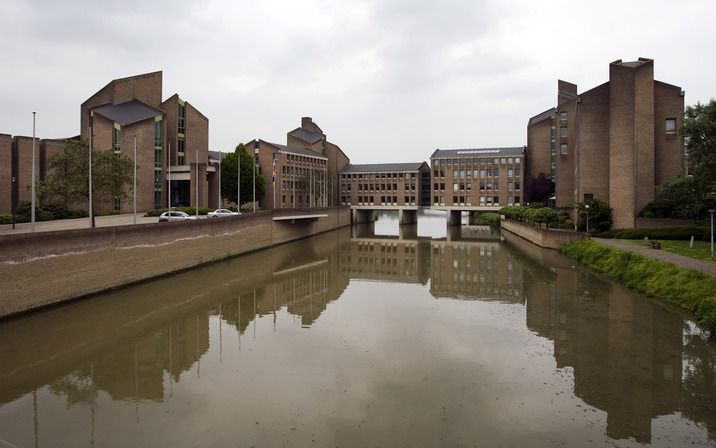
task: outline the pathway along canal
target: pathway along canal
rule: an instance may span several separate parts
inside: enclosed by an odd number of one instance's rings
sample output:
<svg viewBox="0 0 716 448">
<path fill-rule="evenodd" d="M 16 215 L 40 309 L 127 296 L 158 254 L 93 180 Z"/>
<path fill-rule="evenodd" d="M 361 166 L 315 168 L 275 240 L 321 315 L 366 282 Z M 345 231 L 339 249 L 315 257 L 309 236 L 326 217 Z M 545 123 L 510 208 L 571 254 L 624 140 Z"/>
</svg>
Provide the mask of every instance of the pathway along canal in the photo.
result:
<svg viewBox="0 0 716 448">
<path fill-rule="evenodd" d="M 553 251 L 538 249 L 518 240 L 505 242 L 487 228 L 465 227 L 447 232 L 443 216 L 422 215 L 417 226 L 399 229 L 394 216 L 382 215 L 376 224 L 337 231 L 0 323 L 0 447 L 287 446 L 391 447 L 488 446 L 716 446 L 716 349 L 684 313 L 648 299 L 577 267 Z"/>
</svg>

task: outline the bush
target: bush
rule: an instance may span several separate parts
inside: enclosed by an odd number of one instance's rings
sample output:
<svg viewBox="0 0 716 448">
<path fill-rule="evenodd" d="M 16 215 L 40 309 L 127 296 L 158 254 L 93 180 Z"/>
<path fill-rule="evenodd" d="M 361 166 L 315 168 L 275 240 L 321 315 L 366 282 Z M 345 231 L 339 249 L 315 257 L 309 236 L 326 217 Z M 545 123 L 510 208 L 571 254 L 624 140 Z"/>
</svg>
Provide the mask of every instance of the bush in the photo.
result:
<svg viewBox="0 0 716 448">
<path fill-rule="evenodd" d="M 500 226 L 500 221 L 501 219 L 500 214 L 492 212 L 483 212 L 481 213 L 477 213 L 476 217 L 476 222 L 479 224 L 484 224 L 496 226 Z"/>
<path fill-rule="evenodd" d="M 11 224 L 12 222 L 12 215 L 10 214 L 4 213 L 0 213 L 0 225 L 5 224 Z"/>
<path fill-rule="evenodd" d="M 651 259 L 634 253 L 604 246 L 594 241 L 585 240 L 562 245 L 559 249 L 561 253 L 575 259 L 582 264 L 644 294 L 674 303 L 693 312 L 701 325 L 716 335 L 716 277 L 692 270 L 678 267 L 669 263 Z"/>
</svg>

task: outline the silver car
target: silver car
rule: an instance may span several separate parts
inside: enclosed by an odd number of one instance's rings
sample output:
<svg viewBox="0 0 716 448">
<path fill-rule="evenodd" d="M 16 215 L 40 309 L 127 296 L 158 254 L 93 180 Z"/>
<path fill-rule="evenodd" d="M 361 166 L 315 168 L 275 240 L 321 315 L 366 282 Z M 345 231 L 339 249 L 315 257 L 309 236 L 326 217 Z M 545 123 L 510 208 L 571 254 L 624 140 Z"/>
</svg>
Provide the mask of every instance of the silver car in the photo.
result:
<svg viewBox="0 0 716 448">
<path fill-rule="evenodd" d="M 161 214 L 159 218 L 159 222 L 177 221 L 196 220 L 197 218 L 184 212 L 180 211 L 168 211 Z"/>
<path fill-rule="evenodd" d="M 216 210 L 207 214 L 208 217 L 212 218 L 228 216 L 235 216 L 241 214 L 238 212 L 234 212 L 230 210 L 226 209 L 216 209 Z"/>
</svg>

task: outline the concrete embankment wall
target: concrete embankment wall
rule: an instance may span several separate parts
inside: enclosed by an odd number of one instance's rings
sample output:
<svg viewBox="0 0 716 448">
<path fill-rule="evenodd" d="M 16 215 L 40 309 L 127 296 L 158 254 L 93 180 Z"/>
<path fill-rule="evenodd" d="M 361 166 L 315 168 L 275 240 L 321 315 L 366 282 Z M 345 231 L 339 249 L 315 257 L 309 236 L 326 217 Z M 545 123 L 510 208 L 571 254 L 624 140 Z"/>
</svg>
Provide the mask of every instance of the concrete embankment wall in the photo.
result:
<svg viewBox="0 0 716 448">
<path fill-rule="evenodd" d="M 347 207 L 326 209 L 267 211 L 248 215 L 184 222 L 163 223 L 0 236 L 0 317 L 6 316 L 114 288 L 207 263 L 281 244 L 350 225 L 350 211 Z M 311 214 L 327 215 L 316 220 L 274 221 L 274 217 Z"/>
<path fill-rule="evenodd" d="M 501 229 L 510 232 L 527 240 L 543 248 L 557 249 L 562 244 L 586 238 L 586 233 L 581 233 L 568 231 L 547 229 L 508 220 L 503 220 L 501 223 Z"/>
</svg>

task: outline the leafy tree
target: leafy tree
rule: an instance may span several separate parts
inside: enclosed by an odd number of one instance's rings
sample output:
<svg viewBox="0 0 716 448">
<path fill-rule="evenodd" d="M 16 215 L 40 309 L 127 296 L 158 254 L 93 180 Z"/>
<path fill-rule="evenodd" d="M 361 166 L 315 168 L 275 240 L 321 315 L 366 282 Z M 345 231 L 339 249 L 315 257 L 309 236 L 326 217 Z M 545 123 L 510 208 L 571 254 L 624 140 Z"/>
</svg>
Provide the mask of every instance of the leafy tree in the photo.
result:
<svg viewBox="0 0 716 448">
<path fill-rule="evenodd" d="M 253 201 L 253 167 L 254 159 L 248 151 L 243 143 L 236 146 L 235 151 L 226 155 L 223 159 L 221 165 L 221 191 L 222 197 L 226 198 L 233 202 L 237 202 L 237 165 L 240 159 L 241 201 L 242 204 Z M 264 176 L 256 170 L 256 200 L 259 201 L 265 196 L 265 183 Z"/>
<path fill-rule="evenodd" d="M 589 233 L 598 233 L 608 231 L 611 227 L 613 221 L 612 218 L 612 209 L 604 202 L 596 198 L 594 199 L 588 200 L 583 203 L 577 204 L 580 224 L 580 228 L 585 229 L 586 227 L 586 219 L 588 216 L 589 224 Z"/>
<path fill-rule="evenodd" d="M 89 187 L 88 183 L 89 173 L 88 146 L 76 140 L 66 140 L 64 151 L 51 157 L 48 162 L 51 174 L 39 184 L 39 193 L 42 198 L 68 207 L 73 203 L 89 201 Z M 127 198 L 129 187 L 133 181 L 133 161 L 125 155 L 112 153 L 112 151 L 92 148 L 92 187 L 93 205 L 99 202 L 115 200 L 114 197 Z M 94 213 L 91 217 L 94 228 Z"/>
<path fill-rule="evenodd" d="M 534 177 L 529 180 L 526 191 L 526 196 L 525 200 L 530 203 L 537 202 L 547 203 L 547 199 L 554 194 L 555 188 L 554 182 L 546 177 L 545 173 L 540 172 L 537 177 Z"/>
<path fill-rule="evenodd" d="M 688 154 L 689 171 L 694 176 L 695 184 L 698 193 L 702 197 L 708 194 L 716 194 L 716 100 L 712 99 L 706 104 L 699 103 L 686 108 L 682 128 L 682 133 L 686 143 Z"/>
<path fill-rule="evenodd" d="M 716 208 L 716 199 L 712 196 L 702 194 L 696 180 L 692 175 L 685 177 L 679 177 L 657 187 L 654 201 L 650 203 L 640 212 L 640 216 L 650 218 L 698 219 L 706 215 L 708 208 Z"/>
</svg>

